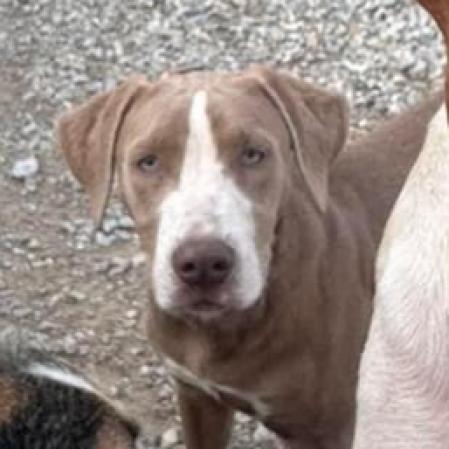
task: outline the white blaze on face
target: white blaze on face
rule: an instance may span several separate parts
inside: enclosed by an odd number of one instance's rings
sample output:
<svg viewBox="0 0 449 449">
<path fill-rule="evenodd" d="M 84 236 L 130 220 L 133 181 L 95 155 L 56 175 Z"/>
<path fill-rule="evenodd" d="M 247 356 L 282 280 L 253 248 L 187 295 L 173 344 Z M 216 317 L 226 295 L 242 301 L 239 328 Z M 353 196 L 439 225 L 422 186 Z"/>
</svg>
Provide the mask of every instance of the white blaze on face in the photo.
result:
<svg viewBox="0 0 449 449">
<path fill-rule="evenodd" d="M 257 253 L 255 239 L 255 226 L 251 203 L 230 177 L 225 175 L 224 168 L 220 162 L 209 118 L 207 114 L 207 93 L 199 90 L 193 97 L 189 117 L 189 132 L 186 143 L 184 160 L 181 168 L 179 186 L 162 201 L 159 211 L 159 220 L 152 276 L 156 302 L 162 309 L 169 309 L 174 305 L 173 298 L 177 288 L 178 280 L 172 266 L 172 255 L 179 244 L 191 238 L 209 238 L 222 239 L 236 251 L 236 263 L 234 279 L 231 295 L 241 310 L 250 306 L 260 297 L 264 281 L 264 274 Z"/>
</svg>

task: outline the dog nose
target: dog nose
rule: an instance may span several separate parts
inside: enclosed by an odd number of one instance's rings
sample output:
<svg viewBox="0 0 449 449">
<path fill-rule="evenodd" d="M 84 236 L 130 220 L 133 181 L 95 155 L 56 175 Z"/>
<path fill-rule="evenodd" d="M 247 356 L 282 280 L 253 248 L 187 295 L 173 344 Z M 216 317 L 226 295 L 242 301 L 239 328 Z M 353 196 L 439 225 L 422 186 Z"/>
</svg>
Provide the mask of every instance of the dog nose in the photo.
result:
<svg viewBox="0 0 449 449">
<path fill-rule="evenodd" d="M 233 268 L 235 260 L 235 252 L 230 246 L 220 240 L 214 239 L 198 239 L 194 240 L 189 240 L 181 244 L 173 253 L 173 267 L 178 277 L 187 285 L 198 287 L 208 287 L 217 286 L 225 281 L 229 276 Z"/>
</svg>

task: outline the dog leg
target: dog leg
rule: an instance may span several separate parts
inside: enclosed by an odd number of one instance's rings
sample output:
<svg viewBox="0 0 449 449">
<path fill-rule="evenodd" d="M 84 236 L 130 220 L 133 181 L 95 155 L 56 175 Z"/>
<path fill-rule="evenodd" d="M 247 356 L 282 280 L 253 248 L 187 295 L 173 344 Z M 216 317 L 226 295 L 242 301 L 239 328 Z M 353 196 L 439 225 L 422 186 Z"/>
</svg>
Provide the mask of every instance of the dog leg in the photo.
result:
<svg viewBox="0 0 449 449">
<path fill-rule="evenodd" d="M 232 426 L 233 410 L 202 392 L 184 385 L 178 385 L 178 401 L 184 435 L 185 444 L 187 449 L 225 449 L 229 440 Z"/>
</svg>

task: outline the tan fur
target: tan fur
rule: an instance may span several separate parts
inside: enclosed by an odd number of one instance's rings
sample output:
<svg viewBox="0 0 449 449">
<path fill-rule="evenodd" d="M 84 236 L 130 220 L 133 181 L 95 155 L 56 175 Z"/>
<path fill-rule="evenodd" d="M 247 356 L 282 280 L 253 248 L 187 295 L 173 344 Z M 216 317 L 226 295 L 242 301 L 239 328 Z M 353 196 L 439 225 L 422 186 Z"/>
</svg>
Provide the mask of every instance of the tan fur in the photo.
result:
<svg viewBox="0 0 449 449">
<path fill-rule="evenodd" d="M 122 195 L 132 215 L 151 265 L 154 255 L 158 205 L 177 183 L 188 129 L 188 102 L 196 91 L 205 90 L 208 96 L 208 113 L 221 160 L 231 178 L 253 204 L 258 248 L 270 248 L 270 266 L 264 297 L 248 310 L 228 314 L 210 325 L 188 321 L 160 311 L 150 290 L 148 330 L 153 347 L 209 385 L 219 385 L 218 399 L 197 390 L 194 395 L 185 393 L 186 385 L 181 381 L 179 387 L 180 409 L 189 449 L 220 449 L 226 446 L 231 409 L 235 407 L 257 416 L 259 411 L 241 397 L 255 398 L 267 408 L 268 414 L 258 417 L 291 447 L 302 449 L 341 449 L 349 447 L 352 436 L 358 363 L 371 314 L 371 301 L 374 291 L 374 257 L 387 216 L 424 140 L 428 120 L 441 102 L 441 98 L 435 97 L 342 150 L 347 132 L 346 104 L 340 97 L 270 69 L 253 68 L 236 74 L 195 73 L 169 76 L 141 86 L 128 110 L 120 116 L 115 156 Z M 253 142 L 268 141 L 274 149 L 269 163 L 250 174 L 235 163 L 235 152 L 249 139 Z M 136 168 L 136 160 L 150 152 L 159 156 L 163 164 L 159 172 L 151 176 L 142 175 Z M 61 126 L 61 146 L 71 166 L 78 148 L 63 137 L 72 120 L 70 111 Z M 94 116 L 90 113 L 98 100 L 94 99 L 82 106 L 83 114 L 78 116 L 85 129 L 93 129 Z M 92 188 L 85 182 L 86 191 L 92 195 Z M 98 133 L 91 136 L 94 141 L 101 138 Z M 119 96 L 119 90 L 107 95 Z"/>
<path fill-rule="evenodd" d="M 21 404 L 22 398 L 13 382 L 5 378 L 0 378 L 0 425 L 7 424 L 13 415 L 18 409 Z"/>
<path fill-rule="evenodd" d="M 126 429 L 122 422 L 114 416 L 107 416 L 104 420 L 101 428 L 98 432 L 96 438 L 96 443 L 93 449 L 135 449 L 134 439 L 130 437 L 129 429 Z"/>
</svg>

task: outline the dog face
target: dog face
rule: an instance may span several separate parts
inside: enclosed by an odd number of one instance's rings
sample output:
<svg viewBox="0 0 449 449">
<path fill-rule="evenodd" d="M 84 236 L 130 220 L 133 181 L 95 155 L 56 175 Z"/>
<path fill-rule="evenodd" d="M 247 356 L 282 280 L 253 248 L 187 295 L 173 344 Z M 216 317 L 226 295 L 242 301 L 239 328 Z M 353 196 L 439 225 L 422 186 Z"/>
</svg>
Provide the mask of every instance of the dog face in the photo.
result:
<svg viewBox="0 0 449 449">
<path fill-rule="evenodd" d="M 243 93 L 238 83 L 220 88 L 199 89 L 206 83 L 181 88 L 180 92 L 171 92 L 172 86 L 165 86 L 147 103 L 131 112 L 125 122 L 123 136 L 133 136 L 127 130 L 142 122 L 137 141 L 122 139 L 123 162 L 120 166 L 120 177 L 124 198 L 136 222 L 141 236 L 148 242 L 152 271 L 151 275 L 155 299 L 161 308 L 178 313 L 193 314 L 207 318 L 231 309 L 247 309 L 261 297 L 266 277 L 283 184 L 281 174 L 286 170 L 282 152 L 288 144 L 288 134 L 277 112 L 264 97 L 248 91 Z M 158 117 L 148 128 L 141 117 Z M 157 116 L 165 101 L 170 105 L 167 111 Z M 170 124 L 179 124 L 174 129 Z"/>
<path fill-rule="evenodd" d="M 117 174 L 123 199 L 135 221 L 140 236 L 150 260 L 152 287 L 155 301 L 160 308 L 170 313 L 207 320 L 222 317 L 225 313 L 248 309 L 261 299 L 266 282 L 281 208 L 292 180 L 292 166 L 318 210 L 325 208 L 326 166 L 344 141 L 345 107 L 339 97 L 313 89 L 313 101 L 319 104 L 320 112 L 334 117 L 338 133 L 331 130 L 330 148 L 325 148 L 327 130 L 317 128 L 323 125 L 301 95 L 301 91 L 311 93 L 309 85 L 290 86 L 291 80 L 283 81 L 271 71 L 252 70 L 238 74 L 228 75 L 201 73 L 168 76 L 152 84 L 140 79 L 126 83 L 110 94 L 103 94 L 62 119 L 60 130 L 61 145 L 74 172 L 90 191 L 94 209 L 101 215 L 114 170 Z M 92 147 L 83 160 L 74 152 L 76 133 L 86 137 L 77 147 Z M 315 148 L 306 158 L 302 149 L 306 144 Z M 96 141 L 103 147 L 99 157 Z M 86 176 L 86 166 L 90 166 L 91 174 Z M 105 128 L 115 130 L 112 136 Z M 88 158 L 95 155 L 94 160 L 89 164 Z M 321 132 L 323 141 L 317 145 Z M 291 95 L 299 97 L 297 104 Z M 116 163 L 111 167 L 111 157 Z"/>
</svg>

